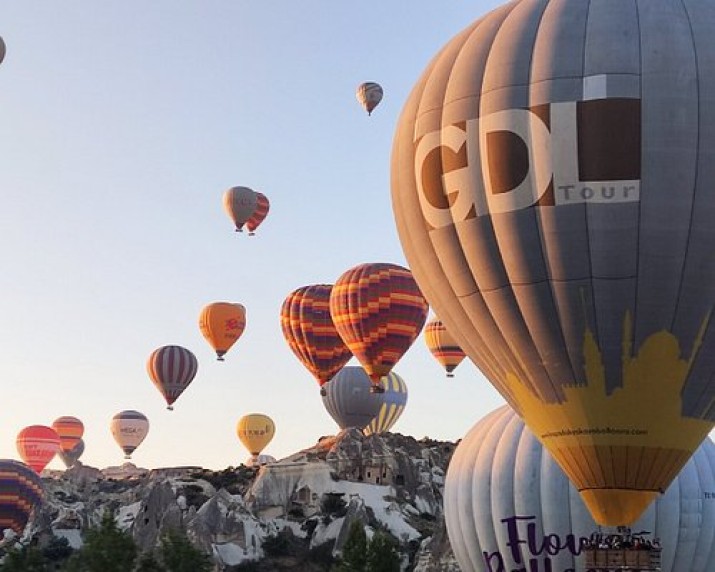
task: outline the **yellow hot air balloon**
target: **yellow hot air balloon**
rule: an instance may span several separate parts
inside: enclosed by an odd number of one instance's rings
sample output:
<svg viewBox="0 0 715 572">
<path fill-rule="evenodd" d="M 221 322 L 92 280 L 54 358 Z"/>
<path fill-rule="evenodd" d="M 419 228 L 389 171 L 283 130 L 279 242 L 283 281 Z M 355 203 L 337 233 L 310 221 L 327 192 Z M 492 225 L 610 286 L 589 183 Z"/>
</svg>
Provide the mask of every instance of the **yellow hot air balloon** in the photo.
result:
<svg viewBox="0 0 715 572">
<path fill-rule="evenodd" d="M 238 421 L 236 429 L 237 435 L 239 439 L 249 452 L 256 458 L 273 438 L 275 431 L 275 425 L 271 418 L 266 415 L 257 413 L 253 413 L 244 416 Z"/>
<path fill-rule="evenodd" d="M 714 5 L 709 2 L 616 2 L 515 0 L 492 11 L 451 40 L 430 63 L 405 104 L 394 138 L 391 172 L 393 208 L 402 246 L 420 289 L 461 346 L 568 474 L 597 522 L 604 525 L 628 525 L 669 485 L 715 424 L 715 226 L 712 215 L 715 211 L 715 122 L 709 114 L 715 97 Z"/>
<path fill-rule="evenodd" d="M 203 307 L 199 319 L 199 325 L 202 335 L 216 352 L 218 361 L 223 361 L 223 357 L 226 353 L 241 336 L 246 326 L 246 310 L 242 304 L 225 302 L 215 302 Z"/>
</svg>

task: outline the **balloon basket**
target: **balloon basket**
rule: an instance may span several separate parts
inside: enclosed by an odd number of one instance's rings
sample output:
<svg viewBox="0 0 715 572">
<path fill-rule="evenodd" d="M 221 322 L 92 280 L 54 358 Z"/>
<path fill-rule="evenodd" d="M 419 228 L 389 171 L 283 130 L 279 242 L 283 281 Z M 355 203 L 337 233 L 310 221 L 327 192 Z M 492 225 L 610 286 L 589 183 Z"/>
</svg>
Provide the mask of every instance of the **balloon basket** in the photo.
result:
<svg viewBox="0 0 715 572">
<path fill-rule="evenodd" d="M 168 405 L 167 408 L 167 410 L 171 411 L 175 410 L 174 409 L 172 405 Z"/>
<path fill-rule="evenodd" d="M 381 386 L 373 385 L 370 389 L 370 393 L 377 394 L 381 394 L 385 393 L 385 389 Z"/>
</svg>

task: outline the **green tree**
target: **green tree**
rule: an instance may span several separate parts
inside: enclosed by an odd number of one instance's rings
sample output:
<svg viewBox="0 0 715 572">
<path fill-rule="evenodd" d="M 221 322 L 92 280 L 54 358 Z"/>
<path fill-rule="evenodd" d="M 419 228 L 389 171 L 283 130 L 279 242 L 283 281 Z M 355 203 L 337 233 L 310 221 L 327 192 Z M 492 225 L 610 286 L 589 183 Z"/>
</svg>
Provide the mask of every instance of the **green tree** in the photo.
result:
<svg viewBox="0 0 715 572">
<path fill-rule="evenodd" d="M 368 546 L 367 555 L 367 564 L 366 569 L 372 572 L 400 572 L 400 558 L 396 548 L 396 542 L 387 534 L 380 531 L 376 531 Z"/>
<path fill-rule="evenodd" d="M 64 562 L 74 553 L 74 549 L 69 545 L 69 541 L 63 537 L 52 536 L 52 537 L 46 546 L 42 549 L 42 553 L 49 563 L 52 564 Z"/>
<path fill-rule="evenodd" d="M 337 568 L 339 572 L 365 572 L 367 563 L 367 554 L 368 544 L 364 526 L 360 520 L 354 520 L 350 526 L 347 539 L 343 547 L 341 561 Z"/>
<path fill-rule="evenodd" d="M 48 562 L 39 549 L 35 546 L 23 546 L 20 548 L 11 548 L 8 552 L 0 568 L 1 572 L 46 572 Z"/>
<path fill-rule="evenodd" d="M 166 568 L 159 562 L 153 552 L 146 552 L 141 555 L 137 567 L 135 568 L 135 572 L 166 572 Z"/>
<path fill-rule="evenodd" d="M 159 551 L 161 559 L 168 572 L 210 572 L 213 568 L 213 564 L 210 556 L 204 553 L 193 545 L 184 533 L 172 529 L 162 537 Z"/>
<path fill-rule="evenodd" d="M 99 526 L 87 531 L 84 544 L 76 558 L 70 558 L 66 567 L 67 570 L 86 572 L 127 572 L 133 569 L 137 554 L 137 547 L 131 536 L 118 528 L 112 511 L 106 511 Z"/>
</svg>

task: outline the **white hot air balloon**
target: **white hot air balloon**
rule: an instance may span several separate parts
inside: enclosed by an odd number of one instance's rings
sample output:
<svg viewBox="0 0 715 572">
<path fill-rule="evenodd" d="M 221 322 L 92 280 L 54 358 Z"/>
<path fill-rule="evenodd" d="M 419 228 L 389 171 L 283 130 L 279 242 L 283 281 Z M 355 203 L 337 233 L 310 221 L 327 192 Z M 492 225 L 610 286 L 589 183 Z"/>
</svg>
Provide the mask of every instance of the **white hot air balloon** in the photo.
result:
<svg viewBox="0 0 715 572">
<path fill-rule="evenodd" d="M 599 529 L 577 491 L 557 464 L 516 414 L 505 405 L 479 421 L 457 447 L 450 463 L 445 482 L 444 509 L 448 536 L 462 572 L 510 572 L 514 570 L 569 572 L 584 570 L 585 554 L 579 554 L 582 541 Z M 631 527 L 633 531 L 650 531 L 649 539 L 661 539 L 661 572 L 712 572 L 715 561 L 715 444 L 706 438 L 663 495 L 656 500 Z M 602 527 L 603 534 L 616 530 Z"/>
</svg>

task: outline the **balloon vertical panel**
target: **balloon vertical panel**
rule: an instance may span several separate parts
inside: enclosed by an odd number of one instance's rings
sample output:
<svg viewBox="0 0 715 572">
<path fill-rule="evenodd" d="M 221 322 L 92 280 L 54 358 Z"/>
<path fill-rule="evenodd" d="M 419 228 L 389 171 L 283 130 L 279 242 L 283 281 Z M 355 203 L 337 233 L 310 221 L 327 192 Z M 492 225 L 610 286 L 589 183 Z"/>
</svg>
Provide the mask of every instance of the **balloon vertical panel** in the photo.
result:
<svg viewBox="0 0 715 572">
<path fill-rule="evenodd" d="M 392 164 L 393 208 L 404 251 L 421 289 L 461 346 L 549 448 L 604 524 L 631 522 L 674 477 L 715 423 L 715 333 L 711 319 L 715 301 L 715 257 L 709 247 L 715 240 L 715 190 L 711 184 L 715 151 L 715 46 L 705 38 L 715 23 L 715 7 L 706 2 L 659 0 L 643 2 L 521 1 L 497 9 L 462 32 L 434 58 L 406 103 L 395 135 Z"/>
</svg>

